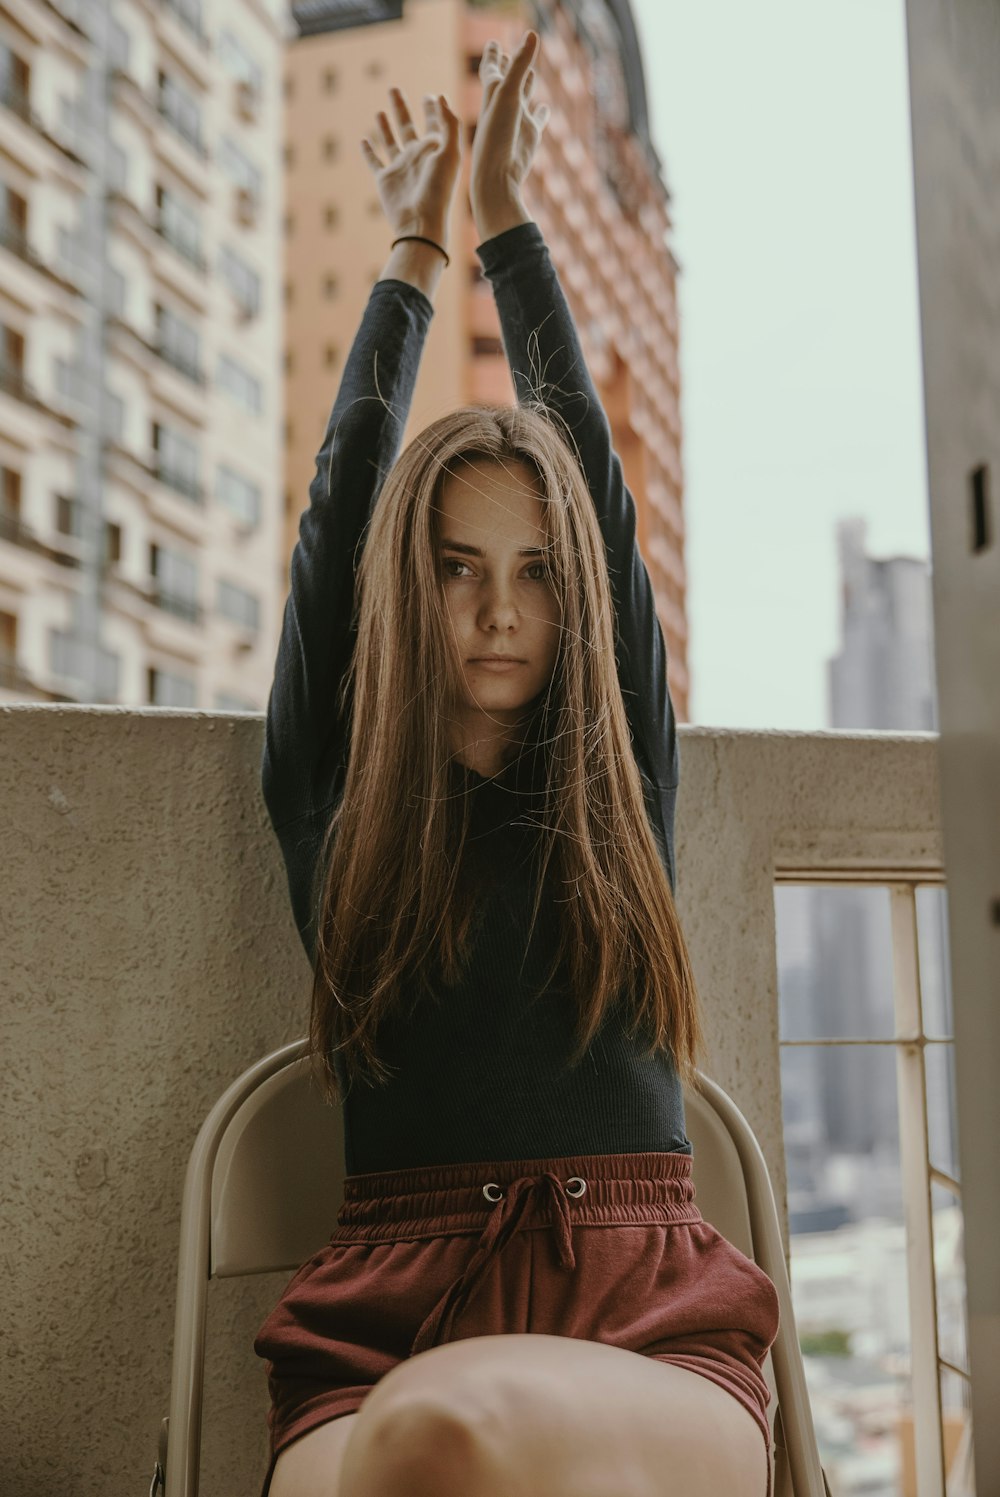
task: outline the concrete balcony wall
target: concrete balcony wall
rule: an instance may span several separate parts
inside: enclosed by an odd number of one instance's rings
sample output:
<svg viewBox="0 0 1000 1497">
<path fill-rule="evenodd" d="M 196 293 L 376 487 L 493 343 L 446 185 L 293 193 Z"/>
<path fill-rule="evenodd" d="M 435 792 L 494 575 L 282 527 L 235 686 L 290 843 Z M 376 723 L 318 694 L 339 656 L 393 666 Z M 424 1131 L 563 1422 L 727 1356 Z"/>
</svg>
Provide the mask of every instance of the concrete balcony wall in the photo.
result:
<svg viewBox="0 0 1000 1497">
<path fill-rule="evenodd" d="M 256 1058 L 306 1030 L 310 973 L 291 917 L 282 862 L 260 794 L 261 716 L 52 705 L 0 707 L 5 812 L 0 824 L 3 973 L 0 1042 L 5 1060 L 3 1147 L 7 1180 L 0 1220 L 6 1270 L 4 1490 L 12 1497 L 106 1497 L 109 1492 L 146 1491 L 168 1393 L 180 1194 L 187 1157 L 204 1114 L 228 1083 Z M 828 870 L 876 875 L 941 869 L 936 737 L 930 735 L 763 733 L 683 728 L 677 837 L 678 901 L 699 982 L 711 1048 L 708 1069 L 747 1114 L 768 1159 L 779 1205 L 784 1203 L 773 892 L 775 873 Z M 267 1386 L 250 1343 L 288 1276 L 214 1283 L 210 1295 L 203 1490 L 214 1497 L 242 1497 L 258 1489 L 265 1465 Z"/>
</svg>

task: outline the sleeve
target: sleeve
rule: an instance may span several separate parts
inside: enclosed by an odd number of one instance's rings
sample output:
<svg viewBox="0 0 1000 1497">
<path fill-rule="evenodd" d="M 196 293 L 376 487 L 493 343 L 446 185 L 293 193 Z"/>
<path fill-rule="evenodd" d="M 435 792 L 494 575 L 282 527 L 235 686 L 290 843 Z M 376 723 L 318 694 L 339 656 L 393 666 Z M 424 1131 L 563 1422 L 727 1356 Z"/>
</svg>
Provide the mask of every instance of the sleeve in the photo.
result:
<svg viewBox="0 0 1000 1497">
<path fill-rule="evenodd" d="M 636 540 L 636 509 L 613 446 L 610 426 L 588 371 L 574 321 L 538 224 L 530 221 L 507 230 L 479 246 L 477 252 L 494 292 L 505 348 L 519 402 L 538 399 L 561 423 L 577 452 L 604 537 L 616 618 L 618 672 L 639 768 L 649 783 L 648 804 L 663 824 L 672 876 L 672 819 L 680 766 L 675 719 L 667 682 L 666 651 L 649 576 Z"/>
<path fill-rule="evenodd" d="M 406 282 L 385 278 L 374 285 L 345 365 L 341 383 L 316 460 L 316 469 L 290 565 L 290 584 L 267 709 L 261 775 L 264 798 L 275 830 L 333 803 L 338 772 L 345 760 L 349 723 L 339 710 L 339 690 L 351 659 L 354 637 L 355 573 L 372 507 L 383 482 L 398 453 L 433 307 L 426 295 Z"/>
</svg>

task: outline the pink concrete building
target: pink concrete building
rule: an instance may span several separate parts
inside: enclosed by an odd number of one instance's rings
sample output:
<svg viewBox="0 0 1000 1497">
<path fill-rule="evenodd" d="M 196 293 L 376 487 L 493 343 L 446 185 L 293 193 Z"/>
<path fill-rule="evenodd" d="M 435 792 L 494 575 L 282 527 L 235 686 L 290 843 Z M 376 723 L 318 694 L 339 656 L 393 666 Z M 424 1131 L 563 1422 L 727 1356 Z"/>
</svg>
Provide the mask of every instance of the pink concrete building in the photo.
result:
<svg viewBox="0 0 1000 1497">
<path fill-rule="evenodd" d="M 286 63 L 286 544 L 289 558 L 342 362 L 369 290 L 388 253 L 388 233 L 359 143 L 397 82 L 416 107 L 427 90 L 444 90 L 465 121 L 471 141 L 479 101 L 478 63 L 488 37 L 512 47 L 530 24 L 543 36 L 538 88 L 553 110 L 525 196 L 560 271 L 639 513 L 639 540 L 653 581 L 669 656 L 670 685 L 679 721 L 687 719 L 689 692 L 676 284 L 678 266 L 669 246 L 669 195 L 649 133 L 642 61 L 628 0 L 520 0 L 487 6 L 464 0 L 367 0 L 356 5 L 308 0 L 292 7 L 302 34 L 288 44 Z M 437 415 L 466 401 L 508 401 L 514 398 L 489 285 L 478 274 L 475 230 L 463 191 L 452 222 L 452 263 L 441 283 L 407 436 Z"/>
</svg>

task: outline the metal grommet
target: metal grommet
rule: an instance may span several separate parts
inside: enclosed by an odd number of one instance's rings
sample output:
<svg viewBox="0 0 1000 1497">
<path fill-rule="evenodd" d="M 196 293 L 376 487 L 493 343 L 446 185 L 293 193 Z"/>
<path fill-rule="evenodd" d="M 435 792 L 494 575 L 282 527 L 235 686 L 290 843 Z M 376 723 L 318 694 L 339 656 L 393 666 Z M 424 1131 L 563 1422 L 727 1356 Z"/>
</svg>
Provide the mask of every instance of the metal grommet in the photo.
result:
<svg viewBox="0 0 1000 1497">
<path fill-rule="evenodd" d="M 587 1185 L 586 1181 L 579 1177 L 571 1177 L 566 1183 L 566 1188 L 567 1194 L 574 1198 L 578 1198 L 583 1196 L 587 1189 Z M 578 1188 L 576 1189 L 571 1189 L 575 1184 Z"/>
<path fill-rule="evenodd" d="M 495 1203 L 503 1198 L 503 1192 L 500 1186 L 494 1182 L 490 1182 L 482 1187 L 484 1197 L 489 1201 Z M 494 1195 L 490 1193 L 494 1191 L 498 1193 Z"/>
</svg>

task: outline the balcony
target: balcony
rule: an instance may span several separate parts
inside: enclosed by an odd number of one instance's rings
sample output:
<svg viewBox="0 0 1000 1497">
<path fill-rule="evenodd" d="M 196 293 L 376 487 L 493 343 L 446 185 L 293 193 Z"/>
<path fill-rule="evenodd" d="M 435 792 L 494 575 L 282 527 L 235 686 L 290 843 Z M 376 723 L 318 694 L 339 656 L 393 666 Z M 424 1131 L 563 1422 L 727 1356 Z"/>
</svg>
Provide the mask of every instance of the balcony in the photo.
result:
<svg viewBox="0 0 1000 1497">
<path fill-rule="evenodd" d="M 16 1096 L 23 1067 L 57 1067 L 70 1091 L 33 1084 L 30 1121 L 16 1127 L 9 1167 L 15 1178 L 62 1179 L 82 1204 L 66 1225 L 64 1190 L 41 1193 L 31 1214 L 12 1199 L 2 1224 L 16 1278 L 23 1263 L 47 1285 L 44 1300 L 14 1286 L 15 1303 L 28 1305 L 41 1379 L 55 1396 L 63 1360 L 85 1358 L 95 1320 L 108 1328 L 109 1350 L 84 1408 L 71 1407 L 58 1429 L 14 1410 L 15 1435 L 53 1461 L 69 1439 L 98 1470 L 139 1470 L 154 1442 L 166 1398 L 180 1180 L 197 1123 L 229 1080 L 261 1053 L 306 1029 L 309 977 L 288 906 L 283 865 L 261 804 L 258 777 L 263 725 L 259 714 L 230 719 L 196 710 L 24 707 L 0 716 L 3 756 L 19 787 L 19 820 L 0 876 L 9 925 L 5 961 L 18 976 L 18 1004 L 0 1014 L 1 1036 Z M 730 1091 L 761 1141 L 781 1209 L 786 1199 L 786 1155 L 793 1138 L 783 1121 L 776 888 L 790 884 L 879 885 L 894 899 L 894 925 L 905 953 L 912 889 L 944 879 L 936 736 L 928 734 L 765 733 L 681 728 L 683 779 L 677 822 L 678 902 L 702 999 L 711 1053 L 710 1073 Z M 227 1311 L 212 1336 L 228 1397 L 205 1428 L 204 1458 L 241 1490 L 252 1489 L 264 1458 L 259 1378 L 247 1341 L 284 1286 L 269 1276 L 225 1283 Z M 914 1192 L 909 1280 L 915 1403 L 902 1421 L 904 1446 L 915 1415 L 918 1444 L 934 1421 L 934 1303 L 921 1202 L 921 1129 L 907 1133 L 904 1171 Z M 897 974 L 904 1024 L 915 988 L 903 962 Z M 40 952 L 38 930 L 58 910 L 59 942 Z M 903 1075 L 919 1064 L 919 1047 L 900 1035 Z M 870 1314 L 870 1301 L 847 1285 L 860 1317 Z M 139 1279 L 143 1293 L 123 1299 L 121 1285 Z M 74 853 L 85 814 L 87 857 Z M 152 1211 L 163 1230 L 136 1232 Z M 55 1271 L 72 1246 L 73 1276 Z M 919 1089 L 906 1086 L 904 1106 L 919 1105 Z M 100 1428 L 100 1454 L 83 1437 Z"/>
</svg>

